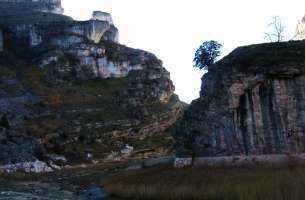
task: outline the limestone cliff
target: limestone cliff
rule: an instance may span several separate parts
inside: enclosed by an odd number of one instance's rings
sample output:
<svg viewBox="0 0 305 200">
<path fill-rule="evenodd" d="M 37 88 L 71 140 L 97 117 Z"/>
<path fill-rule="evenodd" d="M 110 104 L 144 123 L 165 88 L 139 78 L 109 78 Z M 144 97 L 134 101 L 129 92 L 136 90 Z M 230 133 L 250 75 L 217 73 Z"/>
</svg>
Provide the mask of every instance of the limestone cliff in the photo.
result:
<svg viewBox="0 0 305 200">
<path fill-rule="evenodd" d="M 63 9 L 61 6 L 61 0 L 0 0 L 0 16 L 15 15 L 13 14 L 28 13 L 34 11 L 38 11 L 47 13 L 62 14 L 63 14 Z"/>
<path fill-rule="evenodd" d="M 243 155 L 282 154 L 305 153 L 305 50 L 305 42 L 293 42 L 273 43 L 247 46 L 238 48 L 230 54 L 209 68 L 208 72 L 202 78 L 201 95 L 199 99 L 194 100 L 181 121 L 177 124 L 175 135 L 178 142 L 177 146 L 178 156 L 188 156 L 209 157 L 220 156 Z"/>
<path fill-rule="evenodd" d="M 114 24 L 110 14 L 95 10 L 91 19 L 87 21 L 76 21 L 57 12 L 33 9 L 26 13 L 18 12 L 10 12 L 6 15 L 0 16 L 0 159 L 0 165 L 5 165 L 14 170 L 21 168 L 31 171 L 39 166 L 40 171 L 49 171 L 63 165 L 77 164 L 86 162 L 93 163 L 106 159 L 111 160 L 124 158 L 132 154 L 132 151 L 143 150 L 147 148 L 157 148 L 156 153 L 166 152 L 172 145 L 171 139 L 166 139 L 166 131 L 181 113 L 182 105 L 174 93 L 174 88 L 169 74 L 156 56 L 148 52 L 129 48 L 118 43 L 118 31 Z M 14 9 L 18 10 L 31 1 L 15 1 Z M 34 1 L 43 2 L 60 3 L 60 1 Z"/>
</svg>

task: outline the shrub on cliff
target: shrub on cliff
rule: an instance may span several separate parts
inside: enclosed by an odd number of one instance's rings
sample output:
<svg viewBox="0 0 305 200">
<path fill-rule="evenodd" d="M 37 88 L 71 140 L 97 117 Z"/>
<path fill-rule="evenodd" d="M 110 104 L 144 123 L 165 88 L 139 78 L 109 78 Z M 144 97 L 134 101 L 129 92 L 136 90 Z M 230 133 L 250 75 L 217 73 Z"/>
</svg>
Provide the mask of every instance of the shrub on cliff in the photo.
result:
<svg viewBox="0 0 305 200">
<path fill-rule="evenodd" d="M 202 43 L 202 44 L 197 50 L 195 54 L 195 56 L 193 60 L 195 69 L 196 68 L 202 69 L 206 69 L 215 62 L 216 58 L 220 56 L 221 55 L 221 51 L 220 50 L 222 46 L 221 44 L 216 41 L 212 40 L 211 41 L 207 41 Z"/>
</svg>

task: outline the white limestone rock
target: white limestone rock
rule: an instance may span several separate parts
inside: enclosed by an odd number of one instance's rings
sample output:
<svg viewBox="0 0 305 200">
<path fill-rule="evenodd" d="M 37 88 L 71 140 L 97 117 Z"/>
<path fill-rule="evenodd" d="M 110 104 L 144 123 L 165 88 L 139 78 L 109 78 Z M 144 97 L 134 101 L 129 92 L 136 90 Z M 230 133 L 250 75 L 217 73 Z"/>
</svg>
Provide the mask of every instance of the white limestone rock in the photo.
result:
<svg viewBox="0 0 305 200">
<path fill-rule="evenodd" d="M 102 38 L 102 40 L 108 41 L 112 41 L 116 43 L 119 43 L 119 34 L 118 30 L 115 26 L 111 25 L 110 26 L 110 27 L 105 33 Z"/>
<path fill-rule="evenodd" d="M 63 14 L 64 10 L 61 5 L 61 0 L 0 0 L 1 7 L 0 9 L 10 9 L 14 11 L 14 12 L 33 11 L 37 11 L 50 13 L 57 14 Z"/>
<path fill-rule="evenodd" d="M 78 22 L 74 24 L 75 25 L 71 27 L 67 27 L 64 32 L 71 34 L 81 35 L 86 37 L 88 39 L 95 42 L 96 43 L 100 42 L 101 39 L 105 33 L 110 27 L 110 25 L 107 21 L 103 21 L 91 20 L 90 21 L 82 22 Z"/>
<path fill-rule="evenodd" d="M 8 173 L 14 173 L 12 172 L 22 171 L 28 173 L 40 173 L 53 172 L 53 169 L 50 167 L 44 162 L 37 160 L 36 161 L 30 162 L 25 162 L 13 164 L 9 164 L 4 166 L 4 171 Z"/>
<path fill-rule="evenodd" d="M 126 77 L 129 73 L 130 71 L 135 70 L 141 70 L 144 68 L 140 65 L 131 65 L 127 62 L 115 62 L 109 61 L 105 56 L 104 58 L 100 58 L 97 60 L 99 73 L 99 77 L 104 78 L 111 78 Z"/>
<path fill-rule="evenodd" d="M 92 14 L 92 20 L 106 21 L 111 25 L 113 25 L 113 21 L 111 15 L 108 13 L 100 11 L 94 11 Z"/>
<path fill-rule="evenodd" d="M 118 62 L 111 61 L 106 57 L 105 48 L 94 45 L 86 45 L 82 44 L 77 47 L 74 46 L 73 48 L 67 50 L 68 53 L 74 56 L 76 56 L 79 61 L 80 69 L 79 67 L 80 72 L 84 70 L 93 76 L 90 78 L 116 78 L 129 76 L 128 75 L 130 71 L 143 70 L 143 65 L 139 64 L 132 64 L 127 61 L 116 61 Z M 49 59 L 45 58 L 45 63 L 51 63 L 47 61 L 49 60 L 53 61 L 55 59 Z"/>
</svg>

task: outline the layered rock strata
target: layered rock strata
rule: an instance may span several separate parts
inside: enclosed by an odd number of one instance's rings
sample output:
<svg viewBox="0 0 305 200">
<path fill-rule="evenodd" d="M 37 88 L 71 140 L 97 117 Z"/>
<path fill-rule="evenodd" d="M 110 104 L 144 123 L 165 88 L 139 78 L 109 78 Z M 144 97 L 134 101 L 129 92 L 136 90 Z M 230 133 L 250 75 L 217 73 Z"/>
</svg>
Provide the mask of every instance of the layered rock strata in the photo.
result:
<svg viewBox="0 0 305 200">
<path fill-rule="evenodd" d="M 0 52 L 3 51 L 3 33 L 1 29 L 0 30 Z"/>
<path fill-rule="evenodd" d="M 76 21 L 69 17 L 56 13 L 33 9 L 26 13 L 18 12 L 9 13 L 6 17 L 0 16 L 0 29 L 2 34 L 2 51 L 0 57 L 0 165 L 7 166 L 4 170 L 18 170 L 25 167 L 36 170 L 37 163 L 41 165 L 40 169 L 56 170 L 66 166 L 84 163 L 95 163 L 106 159 L 127 157 L 122 153 L 125 146 L 130 146 L 135 152 L 144 149 L 165 147 L 170 148 L 173 142 L 164 138 L 168 129 L 182 113 L 182 105 L 174 92 L 174 87 L 168 71 L 162 66 L 162 62 L 154 55 L 148 52 L 127 47 L 118 43 L 118 30 L 114 25 L 110 14 L 98 11 L 94 12 L 91 21 Z M 23 2 L 15 2 L 15 7 L 20 8 L 24 5 Z M 145 143 L 150 138 L 156 138 L 153 143 Z"/>
<path fill-rule="evenodd" d="M 61 0 L 0 0 L 0 12 L 1 10 L 0 16 L 16 14 L 27 12 L 36 11 L 48 13 L 61 14 L 63 14 L 63 9 L 61 5 Z"/>
<path fill-rule="evenodd" d="M 201 97 L 193 102 L 181 121 L 177 124 L 175 135 L 178 142 L 177 149 L 179 157 L 206 157 L 281 154 L 297 154 L 305 152 L 305 72 L 305 42 L 295 42 L 273 43 L 240 47 L 208 69 L 207 73 L 202 77 Z"/>
</svg>

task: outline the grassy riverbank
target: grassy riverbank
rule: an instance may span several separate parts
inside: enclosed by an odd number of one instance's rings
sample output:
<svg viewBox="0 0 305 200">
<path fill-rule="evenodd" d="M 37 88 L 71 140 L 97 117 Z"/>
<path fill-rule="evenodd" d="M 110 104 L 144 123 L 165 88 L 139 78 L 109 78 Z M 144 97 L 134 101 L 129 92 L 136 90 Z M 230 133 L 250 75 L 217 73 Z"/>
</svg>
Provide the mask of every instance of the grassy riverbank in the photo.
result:
<svg viewBox="0 0 305 200">
<path fill-rule="evenodd" d="M 159 168 L 136 171 L 122 172 L 109 177 L 105 180 L 101 182 L 112 195 L 128 199 L 134 199 L 179 200 L 188 200 L 192 199 L 197 200 L 298 200 L 305 199 L 305 167 L 289 167 L 273 168 L 269 167 L 245 168 L 202 168 L 174 169 L 173 168 Z"/>
<path fill-rule="evenodd" d="M 73 169 L 42 175 L 17 173 L 8 175 L 0 175 L 0 191 L 6 191 L 23 192 L 46 197 L 61 197 L 68 192 L 74 198 L 56 198 L 59 199 L 76 199 L 78 192 L 84 188 L 93 185 L 103 188 L 111 195 L 107 200 L 190 200 L 305 200 L 305 167 L 298 166 L 266 167 L 226 167 L 174 169 L 170 166 L 130 171 L 125 170 L 127 165 L 116 163 L 113 164 L 103 164 L 85 168 Z"/>
</svg>

